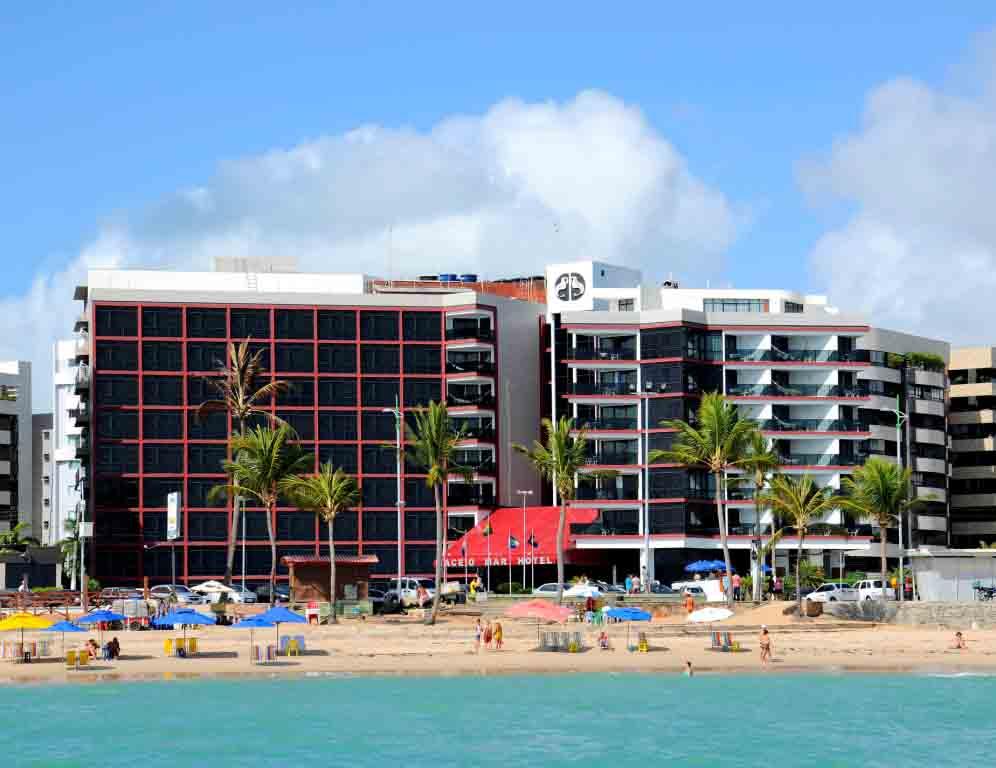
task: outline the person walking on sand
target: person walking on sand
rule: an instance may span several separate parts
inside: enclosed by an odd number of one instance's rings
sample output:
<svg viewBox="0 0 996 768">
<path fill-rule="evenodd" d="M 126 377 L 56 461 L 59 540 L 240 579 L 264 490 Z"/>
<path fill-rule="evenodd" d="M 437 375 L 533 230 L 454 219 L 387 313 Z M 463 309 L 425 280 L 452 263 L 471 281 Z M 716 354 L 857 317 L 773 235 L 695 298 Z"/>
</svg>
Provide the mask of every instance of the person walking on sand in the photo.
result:
<svg viewBox="0 0 996 768">
<path fill-rule="evenodd" d="M 493 635 L 493 629 L 490 621 L 486 621 L 484 628 L 484 645 L 485 649 L 490 649 L 492 641 Z"/>
<path fill-rule="evenodd" d="M 493 633 L 493 635 L 495 646 L 495 650 L 501 650 L 503 641 L 503 630 L 502 626 L 500 622 L 495 622 Z"/>
<path fill-rule="evenodd" d="M 691 615 L 695 610 L 695 601 L 693 596 L 690 591 L 686 591 L 684 599 L 684 606 L 686 610 L 687 615 Z"/>
<path fill-rule="evenodd" d="M 762 625 L 759 638 L 760 658 L 762 666 L 767 666 L 771 660 L 771 637 L 766 625 Z"/>
<path fill-rule="evenodd" d="M 480 618 L 477 618 L 475 625 L 475 653 L 480 653 L 483 632 L 483 628 L 482 623 Z"/>
</svg>

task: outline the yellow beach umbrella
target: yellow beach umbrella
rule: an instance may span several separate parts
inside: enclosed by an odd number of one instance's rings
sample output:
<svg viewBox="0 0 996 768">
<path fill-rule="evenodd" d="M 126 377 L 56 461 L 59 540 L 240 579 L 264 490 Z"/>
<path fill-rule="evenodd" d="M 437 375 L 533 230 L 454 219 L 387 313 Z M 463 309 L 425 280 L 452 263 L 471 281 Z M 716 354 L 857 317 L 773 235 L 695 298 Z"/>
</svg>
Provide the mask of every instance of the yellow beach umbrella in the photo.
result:
<svg viewBox="0 0 996 768">
<path fill-rule="evenodd" d="M 24 630 L 35 630 L 44 629 L 54 624 L 53 620 L 43 616 L 39 616 L 24 612 L 12 614 L 0 622 L 0 631 L 20 631 L 20 639 L 23 648 L 24 636 Z"/>
</svg>

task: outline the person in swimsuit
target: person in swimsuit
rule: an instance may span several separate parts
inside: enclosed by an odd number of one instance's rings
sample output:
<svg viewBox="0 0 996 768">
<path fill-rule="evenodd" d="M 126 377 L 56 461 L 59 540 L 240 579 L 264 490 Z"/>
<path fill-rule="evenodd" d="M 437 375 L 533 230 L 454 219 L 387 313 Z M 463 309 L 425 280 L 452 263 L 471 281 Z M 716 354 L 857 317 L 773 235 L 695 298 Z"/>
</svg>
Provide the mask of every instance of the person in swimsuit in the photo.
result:
<svg viewBox="0 0 996 768">
<path fill-rule="evenodd" d="M 694 675 L 692 663 L 689 659 L 685 661 L 686 667 L 684 672 L 685 676 L 691 677 Z"/>
<path fill-rule="evenodd" d="M 688 615 L 689 615 L 695 611 L 695 601 L 690 591 L 686 591 L 684 601 L 684 606 Z"/>
<path fill-rule="evenodd" d="M 475 625 L 475 653 L 479 653 L 481 648 L 481 644 L 483 632 L 483 627 L 480 618 L 478 618 Z"/>
<path fill-rule="evenodd" d="M 959 630 L 955 634 L 953 643 L 950 649 L 957 650 L 966 650 L 967 648 L 966 642 L 963 635 Z"/>
<path fill-rule="evenodd" d="M 484 630 L 484 646 L 487 650 L 491 648 L 492 638 L 492 632 L 493 632 L 491 624 L 489 620 L 485 625 Z"/>
<path fill-rule="evenodd" d="M 493 633 L 493 637 L 495 645 L 495 650 L 502 650 L 503 634 L 503 630 L 502 626 L 500 622 L 495 622 Z"/>
<path fill-rule="evenodd" d="M 766 625 L 762 625 L 759 641 L 760 653 L 760 659 L 763 666 L 765 666 L 771 661 L 771 637 L 767 628 Z"/>
</svg>

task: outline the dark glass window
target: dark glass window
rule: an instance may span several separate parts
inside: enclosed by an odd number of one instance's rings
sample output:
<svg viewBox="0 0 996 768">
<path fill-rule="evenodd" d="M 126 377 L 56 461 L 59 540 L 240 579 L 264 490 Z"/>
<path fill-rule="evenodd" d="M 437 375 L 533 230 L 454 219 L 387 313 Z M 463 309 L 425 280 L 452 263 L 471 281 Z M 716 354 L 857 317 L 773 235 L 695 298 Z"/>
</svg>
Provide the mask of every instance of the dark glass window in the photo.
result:
<svg viewBox="0 0 996 768">
<path fill-rule="evenodd" d="M 167 497 L 170 492 L 183 492 L 183 478 L 154 478 L 146 477 L 143 481 L 143 507 L 165 508 L 167 504 Z M 181 498 L 181 504 L 186 504 L 186 500 Z"/>
<path fill-rule="evenodd" d="M 245 515 L 244 527 L 240 520 L 239 535 L 240 539 L 243 534 L 243 527 L 245 532 L 245 539 L 253 541 L 264 541 L 268 540 L 266 521 L 266 513 L 261 511 L 250 511 L 246 510 Z"/>
<path fill-rule="evenodd" d="M 362 403 L 363 407 L 386 406 L 394 406 L 399 393 L 399 381 L 395 379 L 362 379 Z"/>
<path fill-rule="evenodd" d="M 319 412 L 319 440 L 357 440 L 357 415 L 355 411 Z"/>
<path fill-rule="evenodd" d="M 356 321 L 355 312 L 351 310 L 319 310 L 318 315 L 318 338 L 328 340 L 354 340 L 356 336 Z"/>
<path fill-rule="evenodd" d="M 155 541 L 164 540 L 167 534 L 166 517 L 166 513 L 152 512 L 144 512 L 142 517 L 143 519 L 143 536 L 146 541 Z M 146 551 L 146 555 L 155 551 L 164 551 L 168 554 L 168 549 L 164 550 L 154 549 Z M 146 565 L 146 575 L 150 575 L 148 565 Z M 167 562 L 166 568 L 168 573 L 169 567 Z"/>
<path fill-rule="evenodd" d="M 228 514 L 217 512 L 191 512 L 188 516 L 188 525 L 187 538 L 194 541 L 224 541 L 227 537 Z M 224 572 L 224 562 L 220 571 Z"/>
<path fill-rule="evenodd" d="M 96 435 L 101 438 L 124 439 L 138 439 L 138 411 L 107 410 L 103 409 L 98 411 Z"/>
<path fill-rule="evenodd" d="M 144 337 L 170 337 L 175 338 L 182 336 L 181 321 L 181 308 L 153 307 L 145 307 L 142 311 L 142 332 Z"/>
<path fill-rule="evenodd" d="M 414 341 L 436 341 L 441 339 L 441 313 L 435 312 L 404 312 L 403 320 L 404 339 Z"/>
<path fill-rule="evenodd" d="M 640 346 L 642 359 L 656 359 L 676 357 L 681 357 L 684 349 L 684 329 L 676 328 L 672 329 L 651 329 L 641 331 Z"/>
<path fill-rule="evenodd" d="M 151 371 L 181 371 L 182 363 L 181 344 L 177 342 L 143 342 L 142 348 L 143 362 L 143 369 Z"/>
<path fill-rule="evenodd" d="M 276 371 L 285 372 L 311 373 L 314 369 L 314 347 L 310 344 L 290 344 L 278 343 L 275 348 L 276 352 Z"/>
<path fill-rule="evenodd" d="M 314 406 L 314 383 L 311 379 L 295 378 L 288 379 L 288 386 L 286 390 L 282 391 L 277 394 L 277 405 L 303 406 Z"/>
<path fill-rule="evenodd" d="M 138 506 L 138 478 L 126 478 L 111 476 L 101 476 L 97 475 L 94 484 L 96 504 L 101 507 L 122 508 L 134 507 Z"/>
<path fill-rule="evenodd" d="M 271 554 L 268 546 L 261 546 L 257 547 L 247 548 L 246 569 L 247 574 L 251 576 L 268 576 L 270 572 Z M 265 530 L 262 538 L 266 539 Z M 265 523 L 265 518 L 260 518 Z"/>
<path fill-rule="evenodd" d="M 192 474 L 218 474 L 223 472 L 223 463 L 227 457 L 227 450 L 225 445 L 209 445 L 196 444 L 188 446 L 188 472 Z"/>
<path fill-rule="evenodd" d="M 338 540 L 356 540 L 358 537 L 358 515 L 356 511 L 347 511 L 339 514 L 334 518 L 333 529 L 334 537 Z"/>
<path fill-rule="evenodd" d="M 198 376 L 187 379 L 187 389 L 188 403 L 192 405 L 199 405 L 205 401 L 218 399 L 220 395 L 218 391 L 211 382 L 220 381 L 220 378 L 207 378 Z M 150 380 L 145 377 L 144 382 Z"/>
<path fill-rule="evenodd" d="M 129 550 L 98 550 L 96 555 L 97 573 L 112 579 L 134 578 L 138 564 L 138 552 Z M 113 536 L 119 533 L 120 529 L 108 528 L 99 535 Z M 102 525 L 98 519 L 97 524 L 98 530 Z"/>
<path fill-rule="evenodd" d="M 313 312 L 309 310 L 277 309 L 275 313 L 275 337 L 285 339 L 308 339 L 313 338 Z"/>
<path fill-rule="evenodd" d="M 190 507 L 224 507 L 226 502 L 224 498 L 218 498 L 213 503 L 209 502 L 208 495 L 213 487 L 224 484 L 223 479 L 193 478 L 187 481 L 188 488 L 187 505 Z"/>
<path fill-rule="evenodd" d="M 310 512 L 278 512 L 276 537 L 281 540 L 315 540 L 316 515 Z"/>
<path fill-rule="evenodd" d="M 685 415 L 685 404 L 682 398 L 651 398 L 647 400 L 648 412 L 648 422 L 649 428 L 659 428 L 661 422 L 667 420 L 682 419 Z"/>
<path fill-rule="evenodd" d="M 427 405 L 431 401 L 440 402 L 442 398 L 441 383 L 439 379 L 410 379 L 405 379 L 404 390 L 404 405 L 410 407 Z"/>
<path fill-rule="evenodd" d="M 357 454 L 357 450 L 356 445 L 346 445 L 337 444 L 333 445 L 321 445 L 319 448 L 319 457 L 320 463 L 329 463 L 336 467 L 350 474 L 354 474 L 358 471 Z"/>
<path fill-rule="evenodd" d="M 406 346 L 404 350 L 404 372 L 408 374 L 441 374 L 441 348 L 436 346 L 420 346 Z"/>
<path fill-rule="evenodd" d="M 362 504 L 367 507 L 387 507 L 396 505 L 396 480 L 392 478 L 364 478 L 362 482 Z"/>
<path fill-rule="evenodd" d="M 166 376 L 145 376 L 143 380 L 143 404 L 148 405 L 183 405 L 182 379 L 178 377 Z"/>
<path fill-rule="evenodd" d="M 349 344 L 321 344 L 318 349 L 318 370 L 322 373 L 356 373 L 356 346 Z"/>
<path fill-rule="evenodd" d="M 405 569 L 407 573 L 433 573 L 435 557 L 434 548 L 432 545 L 405 545 Z"/>
<path fill-rule="evenodd" d="M 137 307 L 98 307 L 95 312 L 95 318 L 96 336 L 137 336 Z"/>
<path fill-rule="evenodd" d="M 397 553 L 397 547 L 394 545 L 382 545 L 378 546 L 364 545 L 363 550 L 365 554 L 372 554 L 377 556 L 378 562 L 371 566 L 371 574 L 393 574 L 398 572 Z"/>
<path fill-rule="evenodd" d="M 270 344 L 265 342 L 249 342 L 248 347 L 249 353 L 254 356 L 259 352 L 258 367 L 261 372 L 267 372 L 271 371 L 271 367 Z"/>
<path fill-rule="evenodd" d="M 650 505 L 650 519 L 651 533 L 656 534 L 682 533 L 685 529 L 685 504 L 661 504 L 659 505 Z"/>
<path fill-rule="evenodd" d="M 280 411 L 277 415 L 290 425 L 297 432 L 299 440 L 315 440 L 314 421 L 314 411 L 301 412 L 297 411 L 292 412 L 288 411 Z"/>
<path fill-rule="evenodd" d="M 355 379 L 320 379 L 318 383 L 319 393 L 319 405 L 326 406 L 352 406 L 356 404 L 356 396 L 357 388 Z"/>
<path fill-rule="evenodd" d="M 187 346 L 187 370 L 202 372 L 214 371 L 227 365 L 227 348 L 224 342 L 189 342 Z"/>
<path fill-rule="evenodd" d="M 228 414 L 223 411 L 210 412 L 201 415 L 198 420 L 196 412 L 192 411 L 188 413 L 188 438 L 193 439 L 225 439 L 228 435 Z"/>
<path fill-rule="evenodd" d="M 389 446 L 373 445 L 363 445 L 362 449 L 363 465 L 363 473 L 368 474 L 390 474 L 395 473 L 397 464 L 396 451 Z"/>
<path fill-rule="evenodd" d="M 95 380 L 95 405 L 138 405 L 137 377 L 116 375 L 96 375 Z"/>
<path fill-rule="evenodd" d="M 398 313 L 385 311 L 362 311 L 361 316 L 361 340 L 398 340 Z"/>
<path fill-rule="evenodd" d="M 183 445 L 171 444 L 145 444 L 143 448 L 143 472 L 147 474 L 179 474 L 183 472 Z"/>
<path fill-rule="evenodd" d="M 101 370 L 124 370 L 129 371 L 136 370 L 138 366 L 137 355 L 137 343 L 121 341 L 97 341 L 96 346 L 96 367 Z"/>
<path fill-rule="evenodd" d="M 232 309 L 230 313 L 231 317 L 231 338 L 240 340 L 251 338 L 263 339 L 270 338 L 270 325 L 269 310 L 255 309 Z"/>
<path fill-rule="evenodd" d="M 683 367 L 680 363 L 673 364 L 658 364 L 644 365 L 642 369 L 643 391 L 658 393 L 670 392 L 671 393 L 683 391 Z"/>
<path fill-rule="evenodd" d="M 424 478 L 409 478 L 405 480 L 405 500 L 407 508 L 416 507 L 434 507 L 434 496 L 433 491 L 426 483 Z M 435 538 L 434 519 L 432 525 L 432 534 L 424 538 Z"/>
<path fill-rule="evenodd" d="M 396 435 L 395 419 L 393 415 L 389 413 L 371 412 L 364 412 L 362 415 L 362 434 L 364 440 L 394 440 Z"/>
<path fill-rule="evenodd" d="M 187 324 L 186 335 L 193 338 L 224 338 L 226 334 L 226 310 L 218 308 L 207 308 L 189 307 L 186 311 L 186 320 Z"/>
<path fill-rule="evenodd" d="M 397 374 L 400 369 L 400 350 L 399 346 L 381 345 L 363 345 L 361 353 L 361 371 L 366 374 Z"/>
<path fill-rule="evenodd" d="M 138 455 L 137 444 L 120 444 L 99 442 L 95 452 L 96 471 L 101 472 L 132 473 L 138 473 Z"/>
<path fill-rule="evenodd" d="M 407 539 L 422 540 L 430 540 L 435 538 L 435 516 L 434 512 L 406 512 L 405 517 L 405 535 Z"/>
<path fill-rule="evenodd" d="M 178 411 L 162 411 L 158 410 L 152 411 L 146 410 L 143 414 L 143 438 L 148 439 L 183 439 L 183 426 L 182 413 Z"/>
<path fill-rule="evenodd" d="M 210 576 L 218 576 L 224 573 L 226 565 L 226 551 L 224 547 L 190 547 L 188 551 L 188 574 L 192 577 L 202 578 Z"/>
<path fill-rule="evenodd" d="M 363 515 L 363 534 L 364 540 L 397 540 L 397 512 L 365 511 Z"/>
</svg>

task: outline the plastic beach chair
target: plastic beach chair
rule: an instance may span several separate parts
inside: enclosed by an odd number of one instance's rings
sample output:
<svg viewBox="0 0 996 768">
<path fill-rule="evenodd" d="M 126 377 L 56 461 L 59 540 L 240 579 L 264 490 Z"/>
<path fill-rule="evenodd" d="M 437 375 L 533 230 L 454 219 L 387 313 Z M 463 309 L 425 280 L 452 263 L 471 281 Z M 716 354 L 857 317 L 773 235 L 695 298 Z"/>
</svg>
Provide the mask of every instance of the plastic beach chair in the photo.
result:
<svg viewBox="0 0 996 768">
<path fill-rule="evenodd" d="M 172 639 L 166 638 L 168 639 L 164 639 L 164 654 L 168 657 L 174 655 L 175 651 L 174 647 L 174 643 Z"/>
<path fill-rule="evenodd" d="M 288 656 L 300 656 L 300 647 L 296 638 L 292 638 L 286 643 L 285 654 Z"/>
<path fill-rule="evenodd" d="M 254 664 L 261 664 L 262 658 L 261 649 L 259 645 L 253 645 L 251 651 L 251 662 Z"/>
<path fill-rule="evenodd" d="M 305 639 L 303 635 L 298 635 L 294 637 L 294 638 L 298 645 L 299 652 L 303 654 L 306 650 Z"/>
<path fill-rule="evenodd" d="M 77 669 L 77 651 L 73 650 L 66 651 L 66 667 L 69 669 Z"/>
<path fill-rule="evenodd" d="M 646 653 L 649 652 L 649 642 L 647 637 L 644 632 L 640 632 L 638 636 L 638 652 Z"/>
<path fill-rule="evenodd" d="M 85 650 L 78 652 L 77 657 L 78 667 L 84 667 L 88 666 L 89 662 L 89 652 Z"/>
</svg>

